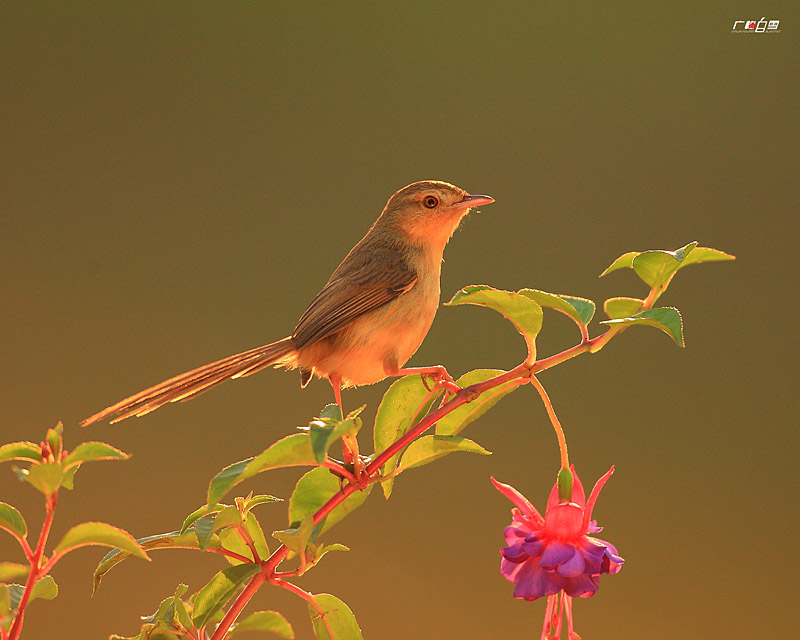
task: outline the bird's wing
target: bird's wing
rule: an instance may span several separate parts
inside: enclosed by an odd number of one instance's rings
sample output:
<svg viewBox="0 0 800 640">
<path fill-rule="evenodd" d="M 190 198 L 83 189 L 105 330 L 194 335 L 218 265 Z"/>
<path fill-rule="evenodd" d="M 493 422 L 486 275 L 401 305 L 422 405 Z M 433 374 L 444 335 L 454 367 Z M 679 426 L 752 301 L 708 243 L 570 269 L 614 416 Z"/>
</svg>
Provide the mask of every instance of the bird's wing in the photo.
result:
<svg viewBox="0 0 800 640">
<path fill-rule="evenodd" d="M 408 266 L 400 250 L 392 247 L 372 248 L 366 258 L 351 253 L 334 273 L 331 279 L 313 301 L 300 319 L 292 335 L 293 344 L 298 350 L 331 335 L 345 327 L 357 318 L 386 304 L 413 288 L 417 281 L 417 273 Z"/>
</svg>

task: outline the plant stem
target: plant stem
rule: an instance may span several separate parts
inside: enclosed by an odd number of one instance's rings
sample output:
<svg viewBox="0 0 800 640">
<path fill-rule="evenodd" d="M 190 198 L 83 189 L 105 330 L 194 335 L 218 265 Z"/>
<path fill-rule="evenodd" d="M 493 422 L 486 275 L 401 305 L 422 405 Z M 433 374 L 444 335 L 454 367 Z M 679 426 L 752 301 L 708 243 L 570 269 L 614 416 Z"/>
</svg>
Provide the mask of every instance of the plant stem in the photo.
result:
<svg viewBox="0 0 800 640">
<path fill-rule="evenodd" d="M 334 634 L 327 621 L 324 616 L 326 612 L 321 609 L 314 599 L 312 594 L 293 584 L 277 578 L 273 578 L 270 583 L 288 590 L 298 596 L 307 601 L 310 605 L 314 607 L 325 625 L 326 628 L 330 637 L 334 639 Z"/>
<path fill-rule="evenodd" d="M 535 376 L 531 376 L 530 383 L 535 387 L 541 398 L 544 404 L 551 422 L 556 433 L 559 446 L 561 462 L 561 469 L 569 469 L 568 449 L 563 429 L 554 410 L 552 403 L 546 391 L 539 381 Z"/>
<path fill-rule="evenodd" d="M 465 387 L 450 400 L 426 416 L 404 435 L 373 459 L 365 468 L 366 475 L 374 482 L 380 481 L 378 472 L 384 464 L 441 419 L 456 409 L 474 400 L 487 391 L 505 384 L 524 384 L 530 381 L 547 399 L 545 403 L 552 420 L 555 416 L 546 393 L 533 375 L 586 352 L 596 352 L 625 327 L 615 327 L 592 339 L 584 339 L 581 343 L 562 352 L 532 363 L 524 362 L 513 369 L 488 380 Z M 277 566 L 285 559 L 289 551 L 285 545 L 280 545 L 267 560 L 261 562 L 262 569 L 239 595 L 210 640 L 222 640 L 237 617 L 261 585 L 268 580 L 275 584 Z M 364 488 L 349 478 L 348 483 L 313 514 L 313 524 L 317 525 L 350 495 Z M 555 417 L 554 427 L 557 433 L 562 454 L 562 465 L 568 467 L 566 443 L 559 423 Z M 292 584 L 279 581 L 281 586 Z"/>
<path fill-rule="evenodd" d="M 267 579 L 267 575 L 263 569 L 262 571 L 254 575 L 254 576 L 242 592 L 236 599 L 211 637 L 211 640 L 223 640 L 226 636 L 228 631 L 248 602 L 261 586 Z"/>
<path fill-rule="evenodd" d="M 253 540 L 243 525 L 235 525 L 234 528 L 239 536 L 242 540 L 249 548 L 252 554 L 253 558 L 253 562 L 260 563 L 261 559 L 257 551 Z"/>
<path fill-rule="evenodd" d="M 58 494 L 54 493 L 46 497 L 46 513 L 36 548 L 31 559 L 31 568 L 17 611 L 15 618 L 9 633 L 9 640 L 18 640 L 22 628 L 25 610 L 34 587 L 43 573 L 42 561 L 45 545 L 50 532 L 58 499 Z"/>
</svg>

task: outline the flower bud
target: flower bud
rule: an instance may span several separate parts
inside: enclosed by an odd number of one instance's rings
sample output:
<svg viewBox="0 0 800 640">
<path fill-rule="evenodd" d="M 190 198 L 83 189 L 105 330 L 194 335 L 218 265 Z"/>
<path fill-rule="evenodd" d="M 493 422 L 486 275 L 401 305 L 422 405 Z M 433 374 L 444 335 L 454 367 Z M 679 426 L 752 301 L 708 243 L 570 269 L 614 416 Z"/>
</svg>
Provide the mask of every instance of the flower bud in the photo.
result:
<svg viewBox="0 0 800 640">
<path fill-rule="evenodd" d="M 562 502 L 571 502 L 572 498 L 573 478 L 573 474 L 569 468 L 562 468 L 559 472 L 557 479 L 558 492 L 559 500 Z"/>
</svg>

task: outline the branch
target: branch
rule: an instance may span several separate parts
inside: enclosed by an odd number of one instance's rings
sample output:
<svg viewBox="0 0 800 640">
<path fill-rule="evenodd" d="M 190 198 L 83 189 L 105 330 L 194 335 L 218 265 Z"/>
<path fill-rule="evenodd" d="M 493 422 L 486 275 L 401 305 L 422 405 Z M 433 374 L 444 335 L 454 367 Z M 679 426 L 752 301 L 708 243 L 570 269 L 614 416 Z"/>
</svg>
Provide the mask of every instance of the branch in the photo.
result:
<svg viewBox="0 0 800 640">
<path fill-rule="evenodd" d="M 17 611 L 15 618 L 8 635 L 9 640 L 18 640 L 21 632 L 25 610 L 35 584 L 44 573 L 41 564 L 45 545 L 50 532 L 59 495 L 55 493 L 47 496 L 46 501 L 46 514 L 35 550 L 31 559 L 31 568 Z M 44 567 L 50 567 L 48 562 Z"/>
<path fill-rule="evenodd" d="M 471 385 L 461 390 L 450 400 L 418 422 L 415 426 L 375 458 L 366 466 L 365 471 L 371 482 L 381 481 L 380 468 L 392 457 L 421 435 L 438 421 L 456 409 L 474 400 L 487 391 L 507 383 L 524 384 L 532 380 L 533 375 L 586 352 L 595 353 L 608 343 L 612 337 L 628 327 L 611 327 L 602 334 L 591 339 L 584 338 L 581 343 L 552 356 L 530 363 L 524 362 L 513 369 L 488 380 Z M 289 549 L 282 543 L 269 558 L 261 563 L 262 569 L 239 595 L 210 640 L 222 640 L 237 617 L 261 585 L 266 581 L 291 590 L 300 588 L 277 578 L 277 567 L 288 555 Z M 345 485 L 312 515 L 313 524 L 317 525 L 350 495 L 364 488 L 348 477 Z"/>
</svg>

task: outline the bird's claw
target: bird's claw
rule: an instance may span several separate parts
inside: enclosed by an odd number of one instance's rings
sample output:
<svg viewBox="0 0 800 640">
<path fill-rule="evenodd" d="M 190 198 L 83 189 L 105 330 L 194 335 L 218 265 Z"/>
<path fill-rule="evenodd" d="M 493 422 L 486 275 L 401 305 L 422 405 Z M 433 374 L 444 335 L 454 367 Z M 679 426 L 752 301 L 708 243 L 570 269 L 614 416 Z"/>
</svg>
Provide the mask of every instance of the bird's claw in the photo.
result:
<svg viewBox="0 0 800 640">
<path fill-rule="evenodd" d="M 427 378 L 430 377 L 434 383 L 434 388 L 441 388 L 448 392 L 455 394 L 459 393 L 462 389 L 449 374 L 443 366 L 441 367 L 437 367 L 435 372 L 427 373 L 422 375 L 423 384 L 429 392 L 433 389 L 427 385 Z"/>
</svg>

